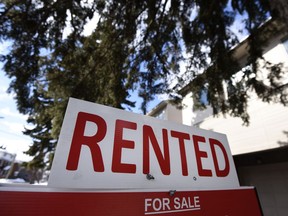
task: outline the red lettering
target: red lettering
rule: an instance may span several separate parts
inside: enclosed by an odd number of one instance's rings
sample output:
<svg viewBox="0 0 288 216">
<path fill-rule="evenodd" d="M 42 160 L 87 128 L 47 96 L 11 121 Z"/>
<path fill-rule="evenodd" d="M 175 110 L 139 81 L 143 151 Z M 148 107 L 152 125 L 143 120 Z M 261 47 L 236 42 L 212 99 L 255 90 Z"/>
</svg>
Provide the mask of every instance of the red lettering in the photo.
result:
<svg viewBox="0 0 288 216">
<path fill-rule="evenodd" d="M 190 136 L 189 134 L 176 131 L 171 131 L 171 136 L 177 138 L 178 138 L 179 142 L 180 153 L 181 159 L 182 171 L 182 175 L 184 176 L 188 176 L 187 161 L 186 155 L 185 144 L 184 140 L 190 140 Z"/>
<path fill-rule="evenodd" d="M 136 173 L 136 165 L 134 164 L 125 164 L 121 162 L 122 152 L 122 148 L 125 148 L 134 149 L 134 141 L 128 140 L 124 140 L 123 137 L 123 132 L 124 128 L 129 129 L 136 130 L 137 128 L 137 124 L 133 122 L 130 122 L 122 120 L 116 120 L 115 132 L 114 141 L 113 155 L 112 164 L 112 170 L 113 172 L 124 173 Z"/>
<path fill-rule="evenodd" d="M 169 151 L 168 134 L 166 129 L 162 129 L 163 143 L 163 147 L 164 155 L 162 155 L 162 153 L 154 133 L 152 128 L 148 125 L 144 125 L 143 128 L 143 173 L 146 174 L 150 173 L 150 156 L 149 143 L 151 142 L 153 148 L 159 164 L 162 172 L 165 176 L 170 174 L 170 158 Z"/>
<path fill-rule="evenodd" d="M 68 170 L 77 170 L 79 161 L 80 153 L 82 145 L 87 145 L 90 150 L 92 158 L 94 170 L 96 172 L 104 172 L 104 165 L 100 147 L 99 146 L 99 142 L 103 140 L 106 134 L 107 126 L 105 120 L 100 116 L 87 113 L 83 112 L 79 112 L 77 118 L 73 136 L 67 163 L 66 168 Z M 97 132 L 92 136 L 84 136 L 85 128 L 87 121 L 97 124 Z"/>
<path fill-rule="evenodd" d="M 207 158 L 207 152 L 203 151 L 200 151 L 199 146 L 199 142 L 205 143 L 205 137 L 193 135 L 193 140 L 195 151 L 196 159 L 197 163 L 198 171 L 199 176 L 212 176 L 212 171 L 208 169 L 203 169 L 201 158 Z"/>
<path fill-rule="evenodd" d="M 228 158 L 227 153 L 222 143 L 220 141 L 210 138 L 212 139 L 209 139 L 212 155 L 215 168 L 216 174 L 219 177 L 224 177 L 228 175 L 230 170 L 230 166 Z M 225 162 L 225 168 L 222 170 L 220 170 L 218 161 L 216 153 L 215 146 L 218 146 L 221 150 L 223 154 Z"/>
</svg>

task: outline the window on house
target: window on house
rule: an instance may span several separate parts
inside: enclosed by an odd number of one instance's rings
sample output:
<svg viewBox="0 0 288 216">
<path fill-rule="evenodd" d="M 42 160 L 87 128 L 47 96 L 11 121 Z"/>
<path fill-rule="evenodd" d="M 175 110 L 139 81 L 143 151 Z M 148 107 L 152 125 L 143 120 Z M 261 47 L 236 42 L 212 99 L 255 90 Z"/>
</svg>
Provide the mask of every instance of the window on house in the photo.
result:
<svg viewBox="0 0 288 216">
<path fill-rule="evenodd" d="M 286 38 L 282 40 L 282 43 L 285 49 L 286 49 L 287 55 L 288 53 L 288 37 L 286 37 Z"/>
<path fill-rule="evenodd" d="M 202 91 L 201 89 L 200 98 L 200 103 L 206 106 L 209 104 L 208 101 L 208 93 L 207 89 L 203 89 Z"/>
</svg>

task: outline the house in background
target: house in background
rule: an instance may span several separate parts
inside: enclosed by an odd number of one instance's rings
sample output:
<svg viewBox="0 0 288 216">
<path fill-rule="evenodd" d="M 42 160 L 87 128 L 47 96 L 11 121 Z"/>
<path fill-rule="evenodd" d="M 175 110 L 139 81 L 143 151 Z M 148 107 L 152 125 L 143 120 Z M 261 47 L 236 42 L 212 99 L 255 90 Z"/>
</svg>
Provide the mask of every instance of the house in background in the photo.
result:
<svg viewBox="0 0 288 216">
<path fill-rule="evenodd" d="M 239 118 L 235 118 L 228 115 L 221 115 L 214 117 L 212 112 L 212 108 L 207 105 L 207 109 L 200 111 L 194 110 L 193 104 L 192 93 L 187 90 L 183 100 L 184 108 L 181 110 L 177 109 L 167 101 L 163 101 L 158 105 L 147 115 L 157 117 L 162 119 L 197 127 L 222 133 L 227 135 L 228 140 L 235 163 L 238 174 L 240 185 L 245 186 L 255 186 L 258 192 L 259 197 L 263 212 L 265 216 L 284 216 L 288 215 L 288 108 L 279 103 L 269 103 L 263 102 L 258 98 L 254 92 L 250 92 L 248 106 L 248 112 L 250 116 L 250 122 L 249 126 L 244 126 L 243 121 Z M 281 30 L 280 26 L 277 32 L 270 35 L 264 51 L 264 58 L 273 63 L 283 63 L 284 69 L 288 72 L 288 37 L 287 32 Z M 248 55 L 247 46 L 247 38 L 234 48 L 235 56 L 240 64 L 244 67 Z M 286 73 L 287 77 L 282 80 L 284 84 L 288 84 L 288 73 Z M 275 25 L 274 21 L 270 20 L 264 25 Z M 266 74 L 262 71 L 264 79 Z"/>
<path fill-rule="evenodd" d="M 0 150 L 0 183 L 31 183 L 31 184 L 36 182 L 45 181 L 45 179 L 43 179 L 43 170 L 39 169 L 34 169 L 28 168 L 25 166 L 23 166 L 23 162 L 15 160 L 17 154 L 13 154 L 8 152 L 4 150 Z"/>
<path fill-rule="evenodd" d="M 16 154 L 12 154 L 6 151 L 2 150 L 0 150 L 0 178 L 5 178 L 9 175 L 9 171 L 10 173 L 12 167 L 13 167 L 16 156 Z"/>
</svg>

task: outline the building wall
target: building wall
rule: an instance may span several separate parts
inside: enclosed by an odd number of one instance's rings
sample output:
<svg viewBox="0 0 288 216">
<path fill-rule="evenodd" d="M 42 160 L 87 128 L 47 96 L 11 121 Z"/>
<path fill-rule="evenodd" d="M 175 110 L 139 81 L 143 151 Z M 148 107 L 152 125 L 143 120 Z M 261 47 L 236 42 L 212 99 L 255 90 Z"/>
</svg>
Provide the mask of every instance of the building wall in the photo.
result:
<svg viewBox="0 0 288 216">
<path fill-rule="evenodd" d="M 234 155 L 276 148 L 286 145 L 288 145 L 288 129 L 287 125 L 288 121 L 288 108 L 278 103 L 277 104 L 273 104 L 264 103 L 255 97 L 250 100 L 248 111 L 250 118 L 250 122 L 249 126 L 244 126 L 242 120 L 239 118 L 235 118 L 228 116 L 222 116 L 217 117 L 210 116 L 203 121 L 197 124 L 201 128 L 226 134 L 229 142 L 232 153 Z"/>
<path fill-rule="evenodd" d="M 163 101 L 155 107 L 152 111 L 147 114 L 148 116 L 152 116 L 159 119 L 172 121 L 178 123 L 182 124 L 182 111 L 179 109 L 178 109 L 173 105 L 168 102 L 170 101 Z"/>
<path fill-rule="evenodd" d="M 265 216 L 287 216 L 288 214 L 288 162 L 283 163 L 277 163 L 261 165 L 238 167 L 238 173 L 240 180 L 240 185 L 255 186 L 256 184 L 256 187 L 263 212 Z"/>
<path fill-rule="evenodd" d="M 234 155 L 280 147 L 288 142 L 288 129 L 287 125 L 288 119 L 288 107 L 285 107 L 279 103 L 265 103 L 258 99 L 254 92 L 250 92 L 250 98 L 248 104 L 248 112 L 250 116 L 250 126 L 243 126 L 243 121 L 239 118 L 232 118 L 234 117 L 220 115 L 216 117 L 213 116 L 211 107 L 209 107 L 203 111 L 194 111 L 193 114 L 185 114 L 191 111 L 191 104 L 189 109 L 183 110 L 183 119 L 187 119 L 182 123 L 189 125 L 195 125 L 201 128 L 215 131 L 226 134 L 230 144 L 231 150 Z M 288 72 L 288 54 L 282 42 L 283 42 L 284 35 L 277 35 L 268 45 L 264 51 L 264 58 L 272 63 L 283 63 L 283 69 Z M 267 78 L 267 71 L 263 70 L 257 75 L 263 79 Z M 246 57 L 244 53 L 245 49 L 241 48 L 242 54 L 238 54 L 242 63 Z M 288 73 L 284 74 L 281 82 L 288 83 Z M 189 97 L 185 97 L 182 103 L 191 103 L 191 99 Z"/>
<path fill-rule="evenodd" d="M 180 119 L 182 122 L 182 124 L 188 125 L 192 125 L 193 121 L 195 117 L 195 115 L 193 111 L 193 104 L 192 93 L 190 93 L 186 95 L 183 101 L 183 106 L 184 108 L 182 110 L 182 118 Z"/>
<path fill-rule="evenodd" d="M 179 123 L 181 124 L 182 122 L 182 114 L 181 110 L 178 109 L 174 106 L 170 104 L 168 104 L 166 110 L 167 117 L 166 120 L 167 120 Z"/>
</svg>

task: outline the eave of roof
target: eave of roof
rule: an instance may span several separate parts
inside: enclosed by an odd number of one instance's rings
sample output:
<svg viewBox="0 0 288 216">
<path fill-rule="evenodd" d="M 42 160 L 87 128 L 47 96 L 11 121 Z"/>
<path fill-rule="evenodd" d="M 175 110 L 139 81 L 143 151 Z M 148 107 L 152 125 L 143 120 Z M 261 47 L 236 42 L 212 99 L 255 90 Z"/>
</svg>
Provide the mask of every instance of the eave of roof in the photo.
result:
<svg viewBox="0 0 288 216">
<path fill-rule="evenodd" d="M 146 114 L 146 115 L 151 116 L 153 116 L 161 110 L 165 108 L 168 104 L 168 100 L 164 100 L 162 101 L 155 106 L 151 111 Z"/>
</svg>

